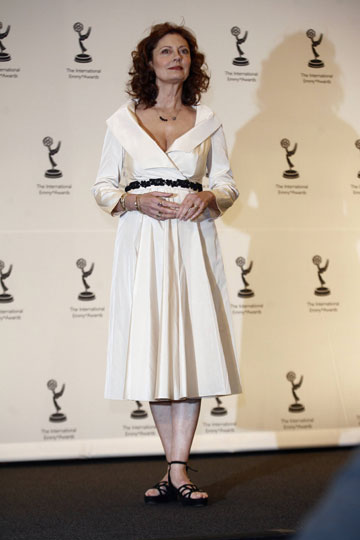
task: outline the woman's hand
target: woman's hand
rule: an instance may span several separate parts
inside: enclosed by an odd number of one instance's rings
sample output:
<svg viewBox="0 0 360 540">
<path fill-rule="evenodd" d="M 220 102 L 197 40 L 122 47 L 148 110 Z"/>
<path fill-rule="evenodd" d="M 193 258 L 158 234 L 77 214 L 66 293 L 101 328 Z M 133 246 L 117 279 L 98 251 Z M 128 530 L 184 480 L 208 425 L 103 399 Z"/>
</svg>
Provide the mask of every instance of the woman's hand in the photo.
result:
<svg viewBox="0 0 360 540">
<path fill-rule="evenodd" d="M 138 194 L 139 195 L 132 194 L 126 195 L 125 201 L 126 207 L 132 210 L 136 209 L 135 204 L 136 199 L 141 212 L 151 217 L 160 221 L 176 218 L 177 213 L 180 205 L 168 199 L 174 196 L 172 193 L 168 193 L 153 191 L 153 192 Z"/>
<path fill-rule="evenodd" d="M 181 220 L 187 221 L 189 220 L 193 221 L 203 213 L 208 206 L 216 210 L 218 210 L 216 203 L 216 198 L 214 194 L 210 191 L 203 191 L 201 192 L 189 193 L 185 198 L 181 204 L 177 213 L 176 217 Z"/>
</svg>

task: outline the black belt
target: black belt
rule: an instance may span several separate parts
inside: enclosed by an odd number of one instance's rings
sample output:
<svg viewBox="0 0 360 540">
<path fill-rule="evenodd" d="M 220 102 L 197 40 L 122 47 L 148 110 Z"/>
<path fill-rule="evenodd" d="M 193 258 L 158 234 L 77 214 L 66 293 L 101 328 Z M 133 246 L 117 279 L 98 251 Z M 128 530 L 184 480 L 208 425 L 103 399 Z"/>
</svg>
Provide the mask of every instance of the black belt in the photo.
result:
<svg viewBox="0 0 360 540">
<path fill-rule="evenodd" d="M 127 192 L 134 189 L 145 188 L 152 186 L 160 186 L 179 187 L 186 188 L 201 192 L 203 188 L 201 183 L 196 182 L 192 182 L 188 180 L 179 179 L 175 180 L 166 179 L 158 178 L 146 180 L 130 182 L 125 188 L 125 192 Z"/>
</svg>

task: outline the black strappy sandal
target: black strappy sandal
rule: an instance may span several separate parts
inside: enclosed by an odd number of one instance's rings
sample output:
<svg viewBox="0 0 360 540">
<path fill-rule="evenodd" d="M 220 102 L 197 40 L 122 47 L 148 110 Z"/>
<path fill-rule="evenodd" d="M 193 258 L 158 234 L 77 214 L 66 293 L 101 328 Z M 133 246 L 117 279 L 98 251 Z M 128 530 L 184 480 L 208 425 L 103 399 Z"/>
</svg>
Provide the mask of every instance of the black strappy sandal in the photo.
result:
<svg viewBox="0 0 360 540">
<path fill-rule="evenodd" d="M 150 504 L 154 504 L 165 503 L 176 500 L 177 496 L 176 492 L 169 482 L 165 481 L 162 481 L 154 485 L 152 489 L 157 489 L 160 495 L 144 495 L 144 499 L 145 503 Z"/>
<path fill-rule="evenodd" d="M 186 471 L 191 470 L 197 472 L 196 470 L 188 466 L 186 462 L 180 461 L 173 461 L 169 463 L 169 469 L 168 473 L 169 483 L 170 488 L 172 489 L 177 496 L 178 500 L 184 505 L 195 506 L 206 506 L 208 502 L 208 498 L 192 498 L 191 495 L 194 492 L 202 492 L 205 491 L 199 488 L 194 484 L 190 483 L 184 484 L 177 488 L 173 485 L 171 481 L 170 470 L 172 464 L 182 464 L 186 466 Z"/>
</svg>

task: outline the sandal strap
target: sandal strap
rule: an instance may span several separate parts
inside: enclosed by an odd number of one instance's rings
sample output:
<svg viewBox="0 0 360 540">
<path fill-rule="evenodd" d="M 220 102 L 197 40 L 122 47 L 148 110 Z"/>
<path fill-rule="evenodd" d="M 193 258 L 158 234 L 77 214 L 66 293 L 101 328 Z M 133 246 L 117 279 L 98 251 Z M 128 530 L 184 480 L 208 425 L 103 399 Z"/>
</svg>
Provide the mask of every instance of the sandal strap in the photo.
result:
<svg viewBox="0 0 360 540">
<path fill-rule="evenodd" d="M 171 467 L 172 464 L 181 464 L 186 466 L 186 471 L 190 470 L 194 472 L 198 472 L 199 471 L 191 467 L 186 463 L 188 462 L 180 461 L 175 460 L 175 461 L 168 462 L 168 465 Z"/>
<path fill-rule="evenodd" d="M 162 481 L 154 485 L 152 489 L 156 489 L 158 490 L 160 495 L 166 495 L 168 492 L 169 486 L 168 482 L 164 481 Z"/>
<path fill-rule="evenodd" d="M 191 494 L 195 492 L 203 492 L 203 490 L 199 488 L 194 484 L 191 484 L 187 483 L 189 484 L 184 484 L 178 488 L 178 493 L 184 498 L 191 498 Z"/>
</svg>

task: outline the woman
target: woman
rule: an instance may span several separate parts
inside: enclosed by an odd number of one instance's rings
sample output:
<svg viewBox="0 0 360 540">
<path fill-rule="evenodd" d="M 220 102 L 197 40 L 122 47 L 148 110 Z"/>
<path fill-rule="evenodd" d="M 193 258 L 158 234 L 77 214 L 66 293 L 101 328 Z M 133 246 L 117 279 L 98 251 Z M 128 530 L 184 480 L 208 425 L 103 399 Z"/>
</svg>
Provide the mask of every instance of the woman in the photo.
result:
<svg viewBox="0 0 360 540">
<path fill-rule="evenodd" d="M 210 80 L 204 69 L 204 57 L 198 50 L 195 36 L 186 28 L 168 23 L 153 26 L 149 36 L 142 40 L 132 54 L 133 62 L 128 92 L 134 99 L 125 104 L 109 119 L 98 176 L 93 191 L 97 202 L 102 209 L 115 216 L 120 216 L 115 246 L 110 315 L 110 327 L 105 397 L 111 399 L 148 400 L 169 466 L 160 482 L 145 493 L 145 502 L 160 503 L 178 498 L 184 504 L 203 506 L 207 503 L 207 494 L 192 483 L 187 474 L 187 462 L 200 411 L 201 397 L 241 393 L 222 259 L 213 220 L 231 206 L 238 194 L 230 171 L 223 131 L 220 123 L 209 108 L 198 104 L 201 93 L 207 89 Z M 209 178 L 210 190 L 201 190 L 205 173 Z"/>
</svg>

